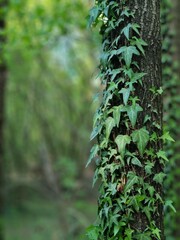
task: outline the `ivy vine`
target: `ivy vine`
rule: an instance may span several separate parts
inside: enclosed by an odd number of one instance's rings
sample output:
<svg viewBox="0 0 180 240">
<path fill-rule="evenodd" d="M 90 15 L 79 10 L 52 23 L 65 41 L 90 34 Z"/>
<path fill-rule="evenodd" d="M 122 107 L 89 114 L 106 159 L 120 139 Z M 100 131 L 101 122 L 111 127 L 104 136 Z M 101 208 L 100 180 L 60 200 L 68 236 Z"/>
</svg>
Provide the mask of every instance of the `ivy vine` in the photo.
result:
<svg viewBox="0 0 180 240">
<path fill-rule="evenodd" d="M 97 138 L 97 143 L 92 147 L 87 165 L 95 158 L 96 163 L 96 167 L 93 184 L 100 178 L 101 182 L 99 190 L 100 195 L 98 201 L 98 218 L 96 223 L 88 228 L 87 235 L 90 240 L 129 240 L 134 239 L 141 240 L 161 239 L 162 233 L 155 219 L 159 206 L 171 206 L 170 202 L 164 202 L 158 188 L 162 186 L 165 175 L 163 168 L 168 160 L 165 152 L 161 149 L 157 151 L 150 146 L 152 142 L 173 141 L 168 132 L 160 135 L 161 126 L 147 115 L 141 120 L 144 124 L 139 124 L 138 118 L 142 118 L 141 114 L 144 110 L 137 95 L 137 85 L 143 86 L 143 80 L 147 73 L 141 72 L 138 63 L 139 58 L 145 57 L 145 50 L 148 44 L 141 38 L 141 28 L 135 21 L 134 12 L 127 7 L 126 0 L 117 2 L 117 1 L 98 0 L 90 11 L 89 26 L 94 26 L 101 23 L 102 47 L 102 51 L 100 59 L 100 72 L 99 76 L 104 90 L 99 94 L 101 103 L 94 116 L 93 130 L 91 136 L 91 140 Z M 149 89 L 153 94 L 154 99 L 163 92 L 162 87 Z M 161 166 L 161 171 L 156 171 L 156 160 Z M 137 223 L 136 217 L 144 221 L 141 225 Z M 151 132 L 147 126 L 150 124 L 153 126 Z M 151 109 L 157 114 L 157 110 Z M 157 128 L 157 132 L 153 130 Z"/>
</svg>

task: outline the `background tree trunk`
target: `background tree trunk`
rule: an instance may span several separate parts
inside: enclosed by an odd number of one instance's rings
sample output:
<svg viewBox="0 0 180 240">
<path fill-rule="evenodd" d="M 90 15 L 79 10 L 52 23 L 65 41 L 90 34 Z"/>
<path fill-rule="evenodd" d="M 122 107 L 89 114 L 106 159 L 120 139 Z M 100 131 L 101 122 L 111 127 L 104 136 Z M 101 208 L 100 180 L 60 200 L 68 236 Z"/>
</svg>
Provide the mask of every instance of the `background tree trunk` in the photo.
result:
<svg viewBox="0 0 180 240">
<path fill-rule="evenodd" d="M 0 18 L 0 29 L 1 33 L 0 38 L 0 240 L 4 240 L 4 229 L 3 225 L 4 219 L 3 220 L 4 210 L 4 169 L 3 150 L 3 146 L 4 140 L 3 136 L 4 116 L 4 102 L 5 92 L 5 88 L 7 77 L 7 69 L 4 57 L 4 45 L 6 40 L 5 35 L 6 20 L 5 22 L 6 15 L 7 0 L 6 2 L 6 0 L 2 1 L 2 0 L 0 2 L 1 17 Z"/>
<path fill-rule="evenodd" d="M 179 157 L 180 153 L 179 154 L 180 144 L 180 132 L 178 126 L 180 125 L 180 121 L 179 116 L 180 112 L 179 107 L 180 109 L 179 101 L 178 103 L 179 99 L 178 97 L 180 93 L 180 48 L 180 1 L 178 0 L 174 0 L 175 5 L 174 3 L 175 9 L 174 7 L 175 21 L 175 36 L 176 36 L 175 40 L 176 48 L 175 47 L 176 51 L 175 57 L 178 63 L 178 67 L 177 72 L 178 76 L 177 83 L 177 90 L 176 88 L 177 94 L 177 103 L 178 109 L 176 109 L 177 113 L 176 114 L 177 118 L 176 127 L 177 125 L 176 134 L 175 152 L 176 158 L 176 168 L 175 175 L 176 183 L 174 183 L 175 187 L 174 187 L 177 200 L 176 201 L 176 211 L 177 211 L 175 219 L 176 221 L 175 237 L 178 239 L 180 238 L 180 227 L 179 229 L 180 221 L 180 203 L 179 199 L 180 191 L 180 161 Z"/>
</svg>

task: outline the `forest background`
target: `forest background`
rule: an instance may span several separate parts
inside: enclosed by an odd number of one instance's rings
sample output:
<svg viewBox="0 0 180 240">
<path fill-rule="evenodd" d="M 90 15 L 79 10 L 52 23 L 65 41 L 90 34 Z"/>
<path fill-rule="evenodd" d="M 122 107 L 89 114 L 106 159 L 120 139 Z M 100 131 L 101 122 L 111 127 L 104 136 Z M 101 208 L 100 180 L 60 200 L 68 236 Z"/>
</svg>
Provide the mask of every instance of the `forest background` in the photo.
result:
<svg viewBox="0 0 180 240">
<path fill-rule="evenodd" d="M 28 235 L 28 240 L 66 240 L 87 239 L 83 237 L 86 228 L 95 221 L 97 209 L 97 189 L 92 187 L 93 166 L 85 168 L 91 146 L 89 138 L 92 127 L 93 114 L 98 104 L 94 100 L 100 88 L 100 81 L 96 77 L 101 40 L 97 29 L 93 31 L 87 29 L 87 17 L 89 9 L 93 6 L 93 1 L 75 0 L 11 0 L 6 2 L 5 6 L 1 8 L 0 14 L 5 13 L 6 28 L 1 29 L 0 33 L 6 40 L 1 47 L 5 64 L 8 75 L 5 89 L 4 104 L 3 146 L 4 150 L 2 169 L 4 173 L 3 196 L 5 200 L 3 222 L 5 240 L 18 240 L 25 239 Z M 179 85 L 177 61 L 180 55 L 178 14 L 179 2 L 174 0 L 174 6 L 170 6 L 172 1 L 162 0 L 162 7 L 163 68 L 164 88 L 164 125 L 171 133 L 176 142 L 166 146 L 166 150 L 171 160 L 166 170 L 168 174 L 165 184 L 165 193 L 169 199 L 173 200 L 175 207 L 179 210 L 178 195 L 180 189 L 179 176 L 180 171 L 178 132 L 179 102 Z M 170 209 L 166 209 L 165 225 L 167 240 L 179 240 L 178 225 L 180 221 L 178 210 L 176 214 Z"/>
</svg>

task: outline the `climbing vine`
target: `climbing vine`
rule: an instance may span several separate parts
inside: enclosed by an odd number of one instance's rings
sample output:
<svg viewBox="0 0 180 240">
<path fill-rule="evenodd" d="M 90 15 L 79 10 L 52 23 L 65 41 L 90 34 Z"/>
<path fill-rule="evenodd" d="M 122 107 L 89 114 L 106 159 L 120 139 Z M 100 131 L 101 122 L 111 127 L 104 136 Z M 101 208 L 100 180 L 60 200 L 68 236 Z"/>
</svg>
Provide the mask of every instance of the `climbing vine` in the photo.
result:
<svg viewBox="0 0 180 240">
<path fill-rule="evenodd" d="M 99 77 L 103 87 L 103 91 L 98 95 L 101 103 L 94 116 L 94 125 L 90 140 L 97 139 L 97 143 L 92 147 L 87 166 L 94 159 L 96 163 L 96 167 L 93 184 L 100 178 L 101 183 L 99 188 L 98 211 L 98 218 L 96 224 L 88 228 L 87 235 L 90 240 L 124 240 L 138 239 L 136 240 L 164 239 L 163 234 L 163 227 L 159 222 L 159 218 L 162 213 L 163 205 L 172 207 L 172 203 L 164 201 L 162 197 L 162 185 L 166 175 L 163 170 L 165 165 L 168 160 L 162 146 L 166 140 L 173 141 L 168 132 L 162 133 L 161 120 L 157 121 L 155 116 L 162 114 L 154 107 L 153 102 L 160 99 L 163 92 L 162 86 L 152 86 L 148 91 L 152 97 L 147 105 L 148 109 L 147 114 L 143 114 L 147 109 L 143 109 L 142 99 L 139 99 L 138 91 L 143 88 L 147 73 L 142 71 L 139 63 L 141 59 L 146 58 L 146 49 L 148 45 L 142 38 L 141 33 L 141 27 L 136 23 L 134 11 L 130 7 L 126 0 L 118 1 L 97 0 L 90 12 L 89 26 L 101 24 L 100 34 L 102 35 L 102 50 L 99 69 L 100 69 Z"/>
</svg>

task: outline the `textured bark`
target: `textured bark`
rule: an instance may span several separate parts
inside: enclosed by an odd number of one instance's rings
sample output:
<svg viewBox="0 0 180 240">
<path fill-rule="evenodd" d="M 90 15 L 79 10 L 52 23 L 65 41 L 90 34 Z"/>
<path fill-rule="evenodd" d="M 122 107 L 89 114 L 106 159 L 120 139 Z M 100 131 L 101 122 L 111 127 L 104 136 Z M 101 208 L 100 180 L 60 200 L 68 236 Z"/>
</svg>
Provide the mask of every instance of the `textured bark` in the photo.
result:
<svg viewBox="0 0 180 240">
<path fill-rule="evenodd" d="M 135 22 L 141 26 L 141 35 L 142 39 L 148 43 L 148 47 L 146 48 L 145 55 L 140 61 L 138 59 L 138 64 L 140 67 L 140 71 L 148 74 L 143 81 L 143 86 L 139 85 L 136 91 L 136 95 L 140 98 L 140 104 L 144 110 L 140 115 L 138 122 L 139 127 L 143 127 L 143 121 L 146 115 L 151 116 L 151 121 L 147 124 L 147 128 L 150 133 L 156 132 L 157 136 L 162 136 L 162 97 L 163 96 L 159 95 L 155 97 L 150 89 L 152 88 L 159 89 L 162 85 L 161 60 L 161 39 L 160 16 L 160 0 L 132 0 L 130 4 L 131 9 L 135 11 Z M 156 223 L 156 225 L 161 231 L 161 240 L 165 239 L 164 238 L 163 215 L 163 207 L 160 201 L 157 207 L 157 211 L 153 218 Z M 147 227 L 148 223 L 145 214 L 139 213 L 137 216 L 138 221 L 134 224 L 137 229 L 143 230 Z M 159 142 L 150 143 L 149 147 L 154 149 L 157 153 L 162 147 L 162 141 L 157 141 Z M 156 191 L 163 197 L 163 192 L 162 187 L 158 184 L 155 185 L 151 178 L 146 180 L 155 187 Z M 162 167 L 157 158 L 156 160 L 155 173 L 158 173 L 162 171 Z M 159 129 L 152 125 L 152 122 L 156 122 L 160 127 Z M 145 173 L 143 170 L 140 175 L 145 178 Z"/>
<path fill-rule="evenodd" d="M 3 50 L 6 39 L 4 34 L 3 32 L 5 29 L 6 24 L 5 19 L 6 15 L 5 14 L 5 8 L 7 5 L 7 1 L 4 0 L 4 1 L 1 0 L 0 3 L 1 14 L 0 21 L 0 30 L 2 33 L 0 36 L 0 240 L 3 240 L 4 238 L 4 229 L 3 225 L 4 219 L 3 220 L 4 210 L 4 190 L 3 192 L 4 186 L 4 173 L 3 169 L 4 164 L 3 157 L 3 143 L 4 141 L 3 136 L 4 116 L 4 102 L 5 88 L 7 76 L 7 72 L 6 63 L 5 63 Z"/>
</svg>

